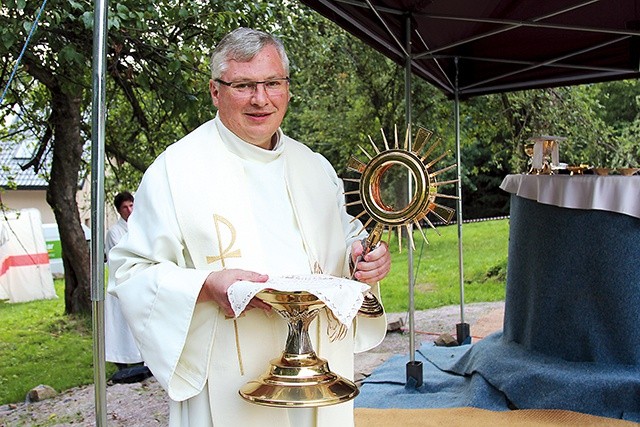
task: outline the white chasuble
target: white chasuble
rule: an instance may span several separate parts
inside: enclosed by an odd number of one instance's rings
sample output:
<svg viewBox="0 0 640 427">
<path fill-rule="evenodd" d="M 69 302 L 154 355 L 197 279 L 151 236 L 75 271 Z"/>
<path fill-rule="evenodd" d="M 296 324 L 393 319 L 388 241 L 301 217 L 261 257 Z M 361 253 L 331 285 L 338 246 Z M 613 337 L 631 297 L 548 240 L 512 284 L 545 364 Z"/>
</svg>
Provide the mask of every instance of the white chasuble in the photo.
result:
<svg viewBox="0 0 640 427">
<path fill-rule="evenodd" d="M 279 357 L 284 347 L 287 330 L 286 322 L 275 313 L 266 314 L 259 310 L 249 310 L 237 319 L 227 319 L 214 302 L 195 304 L 205 277 L 213 270 L 239 268 L 268 274 L 273 253 L 265 253 L 272 249 L 258 224 L 256 207 L 265 201 L 250 200 L 252 174 L 261 170 L 247 171 L 243 153 L 230 152 L 222 141 L 216 125 L 222 126 L 218 119 L 206 123 L 166 150 L 147 171 L 136 194 L 136 208 L 129 219 L 129 233 L 111 253 L 112 268 L 117 269 L 115 290 L 146 364 L 171 397 L 171 426 L 294 426 L 290 410 L 247 403 L 237 392 L 240 387 L 265 372 L 271 359 Z M 292 268 L 311 272 L 317 264 L 326 275 L 347 276 L 349 249 L 362 225 L 344 212 L 342 188 L 335 173 L 326 160 L 297 142 L 281 134 L 281 156 L 285 192 L 289 199 L 273 203 L 290 203 L 294 222 L 286 224 L 298 232 L 301 240 L 292 245 L 299 256 L 299 247 L 304 248 L 305 258 L 291 257 Z M 348 378 L 353 378 L 353 351 L 370 349 L 382 340 L 386 331 L 386 318 L 357 320 L 351 333 L 342 341 L 329 343 L 326 331 L 326 318 L 322 316 L 310 326 L 310 335 L 319 356 L 328 360 L 332 370 Z M 353 425 L 352 402 L 318 408 L 314 417 L 318 426 Z M 287 268 L 286 261 L 277 268 Z"/>
</svg>

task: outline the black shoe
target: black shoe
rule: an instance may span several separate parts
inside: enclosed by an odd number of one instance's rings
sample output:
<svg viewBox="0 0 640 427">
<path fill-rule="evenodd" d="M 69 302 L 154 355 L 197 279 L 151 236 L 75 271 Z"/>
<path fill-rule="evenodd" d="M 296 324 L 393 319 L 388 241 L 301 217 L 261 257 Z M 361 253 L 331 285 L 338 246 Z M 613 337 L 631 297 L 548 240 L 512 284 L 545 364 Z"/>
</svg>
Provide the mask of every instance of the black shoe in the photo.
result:
<svg viewBox="0 0 640 427">
<path fill-rule="evenodd" d="M 133 383 L 140 382 L 152 376 L 153 375 L 147 366 L 134 366 L 122 369 L 113 374 L 110 379 L 113 383 Z"/>
</svg>

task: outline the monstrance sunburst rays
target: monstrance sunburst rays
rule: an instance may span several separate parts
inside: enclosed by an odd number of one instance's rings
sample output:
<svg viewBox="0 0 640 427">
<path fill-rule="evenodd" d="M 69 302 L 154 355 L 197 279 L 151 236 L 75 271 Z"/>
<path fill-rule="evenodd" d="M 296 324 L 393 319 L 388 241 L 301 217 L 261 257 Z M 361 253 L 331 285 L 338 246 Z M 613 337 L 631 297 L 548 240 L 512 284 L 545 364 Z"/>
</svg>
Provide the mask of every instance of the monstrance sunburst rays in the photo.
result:
<svg viewBox="0 0 640 427">
<path fill-rule="evenodd" d="M 433 135 L 431 131 L 419 127 L 412 145 L 409 149 L 409 128 L 406 133 L 403 148 L 399 147 L 397 127 L 394 128 L 394 143 L 391 148 L 383 131 L 381 129 L 384 147 L 381 151 L 369 135 L 368 137 L 375 154 L 370 153 L 360 145 L 357 145 L 369 161 L 364 162 L 354 156 L 349 159 L 347 169 L 362 175 L 358 178 L 344 178 L 344 180 L 358 183 L 358 190 L 345 192 L 345 196 L 350 195 L 359 196 L 358 200 L 346 203 L 347 206 L 362 205 L 364 209 L 354 217 L 353 222 L 368 213 L 369 219 L 363 224 L 363 229 L 373 226 L 366 243 L 366 248 L 374 248 L 383 237 L 385 226 L 388 230 L 387 244 L 390 240 L 392 230 L 397 229 L 400 249 L 401 245 L 402 227 L 406 228 L 411 247 L 416 248 L 411 231 L 412 224 L 419 230 L 424 240 L 429 243 L 420 224 L 422 220 L 439 235 L 441 235 L 427 215 L 431 214 L 446 224 L 450 222 L 455 212 L 452 208 L 436 203 L 437 198 L 458 198 L 455 196 L 439 193 L 438 188 L 444 185 L 456 183 L 458 179 L 438 181 L 437 177 L 458 166 L 454 164 L 432 171 L 433 167 L 448 155 L 448 150 L 429 161 L 428 159 L 442 142 L 438 137 L 431 145 L 427 144 Z M 415 185 L 412 197 L 404 207 L 396 209 L 383 201 L 380 187 L 382 178 L 393 165 L 400 165 L 406 168 L 412 176 L 412 181 Z"/>
</svg>

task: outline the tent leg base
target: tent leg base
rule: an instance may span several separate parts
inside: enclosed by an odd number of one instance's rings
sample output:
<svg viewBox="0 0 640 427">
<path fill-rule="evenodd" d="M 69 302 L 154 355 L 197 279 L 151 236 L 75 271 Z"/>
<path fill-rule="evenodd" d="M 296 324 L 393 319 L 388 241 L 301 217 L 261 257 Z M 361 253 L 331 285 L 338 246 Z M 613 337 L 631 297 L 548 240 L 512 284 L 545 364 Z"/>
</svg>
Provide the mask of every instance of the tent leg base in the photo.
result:
<svg viewBox="0 0 640 427">
<path fill-rule="evenodd" d="M 409 361 L 406 366 L 406 387 L 411 387 L 412 386 L 416 388 L 422 386 L 423 382 L 423 363 L 420 361 Z"/>
<path fill-rule="evenodd" d="M 458 345 L 469 344 L 471 343 L 470 325 L 467 323 L 460 323 L 456 325 L 456 330 L 457 334 L 456 338 Z"/>
</svg>

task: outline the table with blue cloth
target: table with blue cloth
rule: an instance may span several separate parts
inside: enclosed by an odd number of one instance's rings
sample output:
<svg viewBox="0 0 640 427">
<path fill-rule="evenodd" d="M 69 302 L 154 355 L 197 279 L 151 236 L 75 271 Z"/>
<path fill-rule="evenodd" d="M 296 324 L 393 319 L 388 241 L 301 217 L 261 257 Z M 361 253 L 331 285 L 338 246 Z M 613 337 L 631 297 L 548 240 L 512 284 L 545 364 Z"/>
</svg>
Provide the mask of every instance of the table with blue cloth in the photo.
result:
<svg viewBox="0 0 640 427">
<path fill-rule="evenodd" d="M 356 400 L 356 407 L 435 408 L 469 406 L 493 410 L 526 409 L 559 409 L 640 422 L 640 239 L 640 176 L 508 175 L 500 187 L 511 194 L 509 242 L 504 324 L 502 330 L 472 344 L 455 347 L 437 347 L 430 343 L 422 344 L 415 359 L 424 362 L 424 384 L 419 387 L 405 385 L 404 368 L 405 358 L 392 358 L 366 379 Z"/>
<path fill-rule="evenodd" d="M 508 175 L 500 187 L 511 193 L 510 232 L 504 326 L 504 339 L 518 343 L 525 348 L 569 361 L 640 365 L 640 233 L 640 176 Z"/>
</svg>

